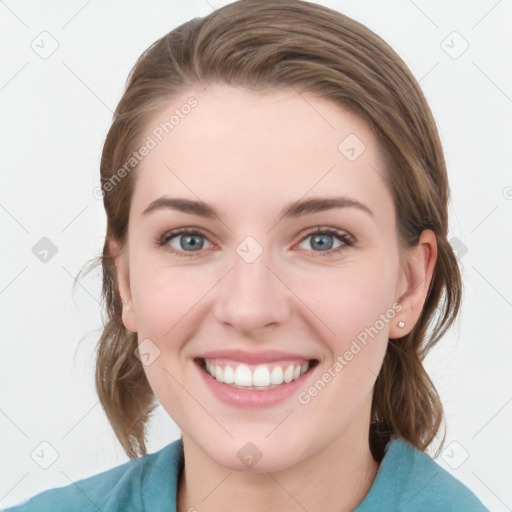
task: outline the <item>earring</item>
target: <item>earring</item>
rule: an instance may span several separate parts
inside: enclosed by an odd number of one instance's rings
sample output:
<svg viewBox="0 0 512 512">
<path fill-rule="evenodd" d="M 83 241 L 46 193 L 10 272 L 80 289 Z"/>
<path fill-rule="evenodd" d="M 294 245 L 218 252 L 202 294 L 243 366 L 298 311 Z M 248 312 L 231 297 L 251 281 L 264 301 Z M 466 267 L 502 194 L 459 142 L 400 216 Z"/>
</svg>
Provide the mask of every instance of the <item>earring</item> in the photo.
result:
<svg viewBox="0 0 512 512">
<path fill-rule="evenodd" d="M 130 310 L 130 304 L 128 303 L 124 303 L 124 308 L 128 310 L 129 308 Z"/>
<path fill-rule="evenodd" d="M 401 320 L 402 321 L 399 321 L 397 325 L 399 329 L 400 328 L 404 328 L 405 324 L 405 322 Z"/>
</svg>

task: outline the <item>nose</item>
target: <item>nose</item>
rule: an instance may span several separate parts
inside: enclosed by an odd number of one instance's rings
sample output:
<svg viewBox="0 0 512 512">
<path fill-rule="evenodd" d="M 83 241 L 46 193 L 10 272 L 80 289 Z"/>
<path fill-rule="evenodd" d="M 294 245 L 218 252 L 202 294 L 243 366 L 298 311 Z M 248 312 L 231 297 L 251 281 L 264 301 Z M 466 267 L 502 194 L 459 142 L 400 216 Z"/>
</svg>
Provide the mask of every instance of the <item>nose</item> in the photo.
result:
<svg viewBox="0 0 512 512">
<path fill-rule="evenodd" d="M 276 328 L 286 322 L 290 316 L 293 294 L 285 284 L 286 280 L 270 265 L 264 251 L 255 261 L 249 263 L 237 255 L 233 259 L 233 266 L 231 270 L 218 285 L 214 305 L 215 318 L 219 322 L 234 329 L 247 336 L 256 335 L 260 329 Z"/>
</svg>

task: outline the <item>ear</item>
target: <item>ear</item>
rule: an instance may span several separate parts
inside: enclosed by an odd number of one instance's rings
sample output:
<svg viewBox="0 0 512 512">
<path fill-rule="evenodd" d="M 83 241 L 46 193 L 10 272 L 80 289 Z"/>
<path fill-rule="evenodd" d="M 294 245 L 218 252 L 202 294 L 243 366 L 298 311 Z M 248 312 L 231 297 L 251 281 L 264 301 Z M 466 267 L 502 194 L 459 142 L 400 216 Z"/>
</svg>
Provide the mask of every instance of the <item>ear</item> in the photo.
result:
<svg viewBox="0 0 512 512">
<path fill-rule="evenodd" d="M 135 309 L 132 299 L 130 286 L 129 269 L 127 254 L 125 250 L 120 248 L 118 241 L 110 238 L 109 242 L 110 254 L 112 255 L 117 271 L 116 275 L 122 302 L 122 320 L 124 325 L 127 330 L 133 333 L 137 332 Z"/>
<path fill-rule="evenodd" d="M 402 305 L 402 309 L 397 314 L 390 328 L 389 338 L 400 338 L 408 334 L 413 328 L 421 314 L 429 288 L 437 257 L 437 243 L 435 233 L 430 230 L 423 230 L 417 245 L 409 250 L 406 254 L 395 296 L 398 303 Z M 397 326 L 400 320 L 406 323 L 402 329 Z"/>
</svg>

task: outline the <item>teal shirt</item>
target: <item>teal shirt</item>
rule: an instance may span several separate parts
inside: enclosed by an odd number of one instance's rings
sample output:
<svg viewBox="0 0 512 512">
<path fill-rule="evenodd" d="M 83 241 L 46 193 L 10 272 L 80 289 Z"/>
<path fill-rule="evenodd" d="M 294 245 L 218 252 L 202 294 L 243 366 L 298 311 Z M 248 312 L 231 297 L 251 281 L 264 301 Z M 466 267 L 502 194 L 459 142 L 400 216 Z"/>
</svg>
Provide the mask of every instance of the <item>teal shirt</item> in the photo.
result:
<svg viewBox="0 0 512 512">
<path fill-rule="evenodd" d="M 96 475 L 83 479 L 64 487 L 44 491 L 21 504 L 5 510 L 7 512 L 176 512 L 176 502 L 177 486 L 184 462 L 182 442 L 180 438 L 156 452 L 128 462 Z M 402 439 L 393 438 L 387 445 L 375 480 L 369 492 L 354 512 L 490 512 L 471 491 L 427 455 Z"/>
</svg>

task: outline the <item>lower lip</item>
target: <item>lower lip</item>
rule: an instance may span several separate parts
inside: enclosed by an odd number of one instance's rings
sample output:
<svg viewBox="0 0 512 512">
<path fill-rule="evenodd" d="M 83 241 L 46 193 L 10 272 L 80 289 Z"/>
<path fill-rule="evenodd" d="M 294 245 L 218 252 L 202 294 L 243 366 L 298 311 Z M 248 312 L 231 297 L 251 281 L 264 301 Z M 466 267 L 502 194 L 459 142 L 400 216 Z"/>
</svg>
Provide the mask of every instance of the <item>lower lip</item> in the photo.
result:
<svg viewBox="0 0 512 512">
<path fill-rule="evenodd" d="M 271 406 L 280 403 L 298 393 L 304 386 L 306 380 L 310 375 L 316 366 L 310 369 L 298 379 L 286 384 L 283 384 L 268 390 L 247 390 L 239 389 L 218 381 L 203 370 L 198 363 L 194 363 L 201 375 L 208 389 L 221 401 L 231 406 L 250 408 L 262 408 Z"/>
</svg>

